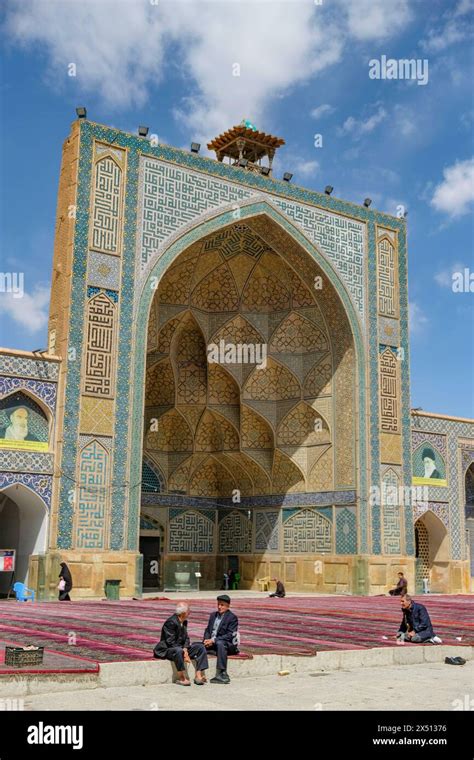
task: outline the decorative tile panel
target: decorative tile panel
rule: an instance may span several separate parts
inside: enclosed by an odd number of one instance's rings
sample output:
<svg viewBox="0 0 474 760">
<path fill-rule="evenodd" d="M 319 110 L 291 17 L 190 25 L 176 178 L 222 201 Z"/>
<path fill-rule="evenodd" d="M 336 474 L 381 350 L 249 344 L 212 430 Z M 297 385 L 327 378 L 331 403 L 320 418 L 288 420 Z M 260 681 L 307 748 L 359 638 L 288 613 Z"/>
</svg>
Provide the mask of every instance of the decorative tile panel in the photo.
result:
<svg viewBox="0 0 474 760">
<path fill-rule="evenodd" d="M 60 363 L 56 361 L 51 361 L 11 355 L 5 354 L 0 354 L 0 375 L 4 374 L 19 377 L 36 378 L 42 380 L 48 380 L 53 381 L 58 380 Z"/>
<path fill-rule="evenodd" d="M 279 512 L 266 511 L 255 511 L 255 539 L 254 548 L 256 552 L 278 551 L 279 547 Z"/>
<path fill-rule="evenodd" d="M 330 553 L 332 550 L 332 523 L 315 510 L 304 509 L 299 511 L 288 519 L 283 526 L 283 550 L 285 554 L 304 553 L 314 554 L 325 553 Z"/>
<path fill-rule="evenodd" d="M 170 553 L 193 553 L 212 554 L 214 551 L 214 525 L 211 519 L 200 512 L 194 511 L 186 511 L 180 510 L 177 514 L 170 511 L 169 532 L 169 544 L 168 548 Z"/>
<path fill-rule="evenodd" d="M 0 472 L 0 490 L 4 489 L 10 485 L 18 483 L 27 487 L 36 494 L 41 497 L 49 511 L 51 507 L 52 475 L 25 473 L 10 473 Z"/>
</svg>

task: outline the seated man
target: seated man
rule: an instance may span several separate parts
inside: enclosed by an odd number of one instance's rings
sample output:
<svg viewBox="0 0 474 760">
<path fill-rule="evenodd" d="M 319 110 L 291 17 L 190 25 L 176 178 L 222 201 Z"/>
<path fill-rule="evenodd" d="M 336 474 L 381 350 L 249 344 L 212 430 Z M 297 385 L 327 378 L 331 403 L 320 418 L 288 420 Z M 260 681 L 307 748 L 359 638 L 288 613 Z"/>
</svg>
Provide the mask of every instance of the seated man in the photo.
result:
<svg viewBox="0 0 474 760">
<path fill-rule="evenodd" d="M 238 653 L 238 618 L 230 610 L 230 597 L 226 594 L 217 597 L 217 612 L 212 613 L 209 618 L 208 624 L 204 634 L 204 646 L 210 651 L 215 651 L 217 654 L 217 661 L 216 676 L 211 679 L 211 683 L 220 684 L 226 684 L 230 683 L 230 679 L 227 673 L 227 659 L 229 654 L 234 654 Z"/>
<path fill-rule="evenodd" d="M 392 596 L 397 595 L 405 596 L 407 593 L 407 580 L 402 572 L 398 572 L 398 580 L 396 588 L 389 590 L 389 594 Z"/>
<path fill-rule="evenodd" d="M 413 601 L 411 597 L 407 595 L 401 598 L 401 606 L 403 614 L 403 618 L 396 638 L 405 641 L 409 641 L 415 643 L 421 643 L 427 641 L 436 644 L 442 643 L 442 640 L 437 636 L 434 633 L 429 615 L 424 605 Z"/>
<path fill-rule="evenodd" d="M 189 607 L 187 603 L 181 602 L 176 606 L 176 613 L 166 620 L 161 631 L 160 642 L 154 647 L 154 657 L 161 659 L 168 659 L 175 663 L 178 673 L 177 685 L 190 686 L 190 682 L 186 676 L 185 663 L 190 663 L 192 659 L 196 659 L 196 672 L 194 680 L 195 685 L 202 685 L 207 681 L 203 673 L 208 667 L 208 660 L 205 645 L 199 642 L 190 644 L 187 628 L 187 619 L 189 615 Z"/>
<path fill-rule="evenodd" d="M 284 586 L 282 582 L 276 578 L 271 579 L 276 582 L 276 591 L 273 593 L 269 595 L 269 597 L 273 597 L 284 598 L 286 594 L 286 592 Z"/>
</svg>

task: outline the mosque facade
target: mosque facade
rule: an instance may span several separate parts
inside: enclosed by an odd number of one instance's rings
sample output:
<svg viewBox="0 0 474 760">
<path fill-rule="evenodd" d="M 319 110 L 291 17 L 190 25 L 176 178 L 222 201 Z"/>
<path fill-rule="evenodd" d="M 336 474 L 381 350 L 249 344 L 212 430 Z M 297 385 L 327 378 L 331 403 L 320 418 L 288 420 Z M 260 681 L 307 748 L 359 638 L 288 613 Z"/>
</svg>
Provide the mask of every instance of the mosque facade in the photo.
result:
<svg viewBox="0 0 474 760">
<path fill-rule="evenodd" d="M 258 589 L 263 579 L 281 577 L 288 591 L 364 594 L 386 593 L 402 569 L 412 590 L 462 594 L 471 590 L 474 525 L 474 421 L 410 409 L 406 220 L 335 198 L 273 177 L 273 157 L 284 141 L 245 123 L 232 128 L 209 143 L 214 159 L 163 144 L 78 118 L 64 144 L 59 185 L 47 349 L 36 352 L 0 350 L 0 548 L 16 550 L 15 576 L 45 599 L 56 597 L 60 560 L 66 560 L 73 574 L 75 598 L 101 597 L 107 580 L 119 581 L 122 596 L 140 596 L 143 590 L 185 589 L 198 568 L 200 588 L 219 588 L 229 567 L 240 577 L 239 588 Z M 0 572 L 0 593 L 8 588 L 9 576 Z"/>
</svg>

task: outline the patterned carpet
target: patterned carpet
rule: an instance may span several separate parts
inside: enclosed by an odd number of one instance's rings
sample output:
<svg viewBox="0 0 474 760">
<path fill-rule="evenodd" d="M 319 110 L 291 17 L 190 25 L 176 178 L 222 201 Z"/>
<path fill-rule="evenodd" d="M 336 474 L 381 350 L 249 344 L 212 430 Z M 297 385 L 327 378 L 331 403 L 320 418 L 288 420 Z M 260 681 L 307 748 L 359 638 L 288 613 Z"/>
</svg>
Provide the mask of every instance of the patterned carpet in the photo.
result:
<svg viewBox="0 0 474 760">
<path fill-rule="evenodd" d="M 386 597 L 305 597 L 291 596 L 284 599 L 270 599 L 262 594 L 262 598 L 236 599 L 232 604 L 232 610 L 238 615 L 242 652 L 246 654 L 276 654 L 311 655 L 318 651 L 393 646 L 401 618 L 399 598 Z M 174 610 L 176 602 L 168 600 L 93 602 L 82 601 L 69 603 L 47 602 L 34 603 L 0 602 L 0 637 L 18 644 L 42 645 L 55 652 L 74 655 L 102 662 L 141 660 L 151 659 L 153 647 L 158 640 L 162 623 Z M 428 608 L 435 631 L 445 644 L 474 645 L 474 596 L 447 596 L 417 597 Z M 192 600 L 189 627 L 191 640 L 201 640 L 209 615 L 216 607 L 213 599 Z"/>
</svg>

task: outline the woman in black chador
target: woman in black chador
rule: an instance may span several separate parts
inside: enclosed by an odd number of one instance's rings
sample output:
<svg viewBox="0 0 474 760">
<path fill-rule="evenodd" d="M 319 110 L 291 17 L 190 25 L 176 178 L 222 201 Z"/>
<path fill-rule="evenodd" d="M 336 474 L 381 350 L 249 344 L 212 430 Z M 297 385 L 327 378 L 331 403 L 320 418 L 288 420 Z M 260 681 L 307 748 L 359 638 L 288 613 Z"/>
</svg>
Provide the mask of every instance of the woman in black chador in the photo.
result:
<svg viewBox="0 0 474 760">
<path fill-rule="evenodd" d="M 64 588 L 59 588 L 59 601 L 71 601 L 69 594 L 73 586 L 71 573 L 66 563 L 61 561 L 60 565 L 61 569 L 59 576 L 60 580 L 60 586 L 64 586 Z"/>
</svg>

